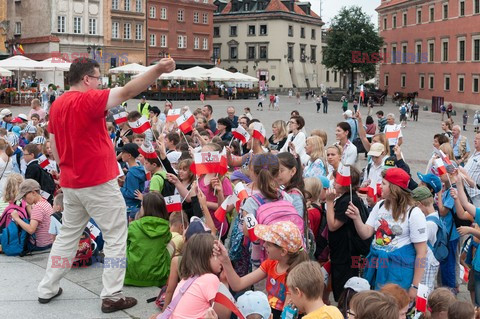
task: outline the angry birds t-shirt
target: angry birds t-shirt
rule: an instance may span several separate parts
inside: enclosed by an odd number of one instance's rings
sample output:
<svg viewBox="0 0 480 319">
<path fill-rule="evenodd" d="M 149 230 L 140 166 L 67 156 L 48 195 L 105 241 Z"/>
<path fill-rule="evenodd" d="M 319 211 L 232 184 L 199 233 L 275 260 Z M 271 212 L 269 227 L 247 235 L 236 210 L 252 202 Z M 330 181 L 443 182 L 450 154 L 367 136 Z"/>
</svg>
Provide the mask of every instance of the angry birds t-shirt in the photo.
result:
<svg viewBox="0 0 480 319">
<path fill-rule="evenodd" d="M 374 228 L 375 229 L 373 243 L 374 248 L 384 250 L 390 252 L 409 244 L 412 243 L 427 242 L 428 236 L 426 225 L 426 219 L 421 210 L 417 207 L 413 208 L 409 218 L 410 207 L 402 219 L 402 215 L 396 222 L 393 218 L 391 211 L 387 210 L 384 202 L 378 202 L 372 210 L 367 220 L 366 224 Z"/>
</svg>

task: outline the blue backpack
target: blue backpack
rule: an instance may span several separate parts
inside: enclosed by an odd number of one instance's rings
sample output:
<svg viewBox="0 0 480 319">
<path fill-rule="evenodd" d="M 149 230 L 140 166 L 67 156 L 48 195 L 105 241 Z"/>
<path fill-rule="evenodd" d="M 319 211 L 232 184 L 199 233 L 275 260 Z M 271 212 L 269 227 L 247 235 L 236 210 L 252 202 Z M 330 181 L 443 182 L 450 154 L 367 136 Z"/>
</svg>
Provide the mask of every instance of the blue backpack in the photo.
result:
<svg viewBox="0 0 480 319">
<path fill-rule="evenodd" d="M 444 225 L 437 216 L 430 215 L 426 217 L 427 222 L 428 221 L 434 222 L 438 228 L 436 236 L 436 241 L 433 246 L 427 241 L 428 246 L 429 246 L 438 262 L 444 261 L 448 256 L 449 252 L 448 248 L 449 238 L 450 237 L 447 232 Z"/>
<path fill-rule="evenodd" d="M 22 254 L 27 248 L 27 244 L 28 236 L 27 232 L 20 227 L 14 222 L 12 220 L 7 227 L 3 229 L 1 236 L 1 243 L 3 252 L 8 256 L 18 256 Z M 29 223 L 28 219 L 24 218 L 23 221 Z"/>
</svg>

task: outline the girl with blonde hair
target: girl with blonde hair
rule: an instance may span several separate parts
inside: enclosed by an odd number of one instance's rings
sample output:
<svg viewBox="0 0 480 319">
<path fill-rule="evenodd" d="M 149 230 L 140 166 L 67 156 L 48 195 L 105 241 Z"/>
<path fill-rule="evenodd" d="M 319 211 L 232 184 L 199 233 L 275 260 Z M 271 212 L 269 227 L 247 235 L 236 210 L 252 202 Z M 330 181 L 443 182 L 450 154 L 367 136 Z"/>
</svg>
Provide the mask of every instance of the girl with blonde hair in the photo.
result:
<svg viewBox="0 0 480 319">
<path fill-rule="evenodd" d="M 272 125 L 272 134 L 268 140 L 269 146 L 270 151 L 275 154 L 279 152 L 279 151 L 284 145 L 287 139 L 287 128 L 285 122 L 282 120 L 276 120 Z"/>
<path fill-rule="evenodd" d="M 303 176 L 304 178 L 309 177 L 315 177 L 320 178 L 320 176 L 326 176 L 327 172 L 324 145 L 322 138 L 318 136 L 311 136 L 306 139 L 306 143 L 305 150 L 306 154 L 310 156 L 310 158 L 307 163 L 304 169 Z"/>
</svg>

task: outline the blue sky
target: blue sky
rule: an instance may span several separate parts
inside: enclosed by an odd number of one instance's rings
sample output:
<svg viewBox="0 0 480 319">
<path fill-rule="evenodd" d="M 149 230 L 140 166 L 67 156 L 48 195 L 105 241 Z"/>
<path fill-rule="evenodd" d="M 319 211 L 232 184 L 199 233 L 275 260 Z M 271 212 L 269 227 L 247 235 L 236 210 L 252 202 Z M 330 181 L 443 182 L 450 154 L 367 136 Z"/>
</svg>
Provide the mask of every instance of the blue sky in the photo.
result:
<svg viewBox="0 0 480 319">
<path fill-rule="evenodd" d="M 320 6 L 320 1 L 322 1 L 322 18 L 325 23 L 329 24 L 330 20 L 337 14 L 340 9 L 344 6 L 360 5 L 367 14 L 372 17 L 374 23 L 377 24 L 377 14 L 375 8 L 380 5 L 381 0 L 369 0 L 365 1 L 351 0 L 310 0 L 312 6 L 311 8 L 318 14 Z"/>
</svg>

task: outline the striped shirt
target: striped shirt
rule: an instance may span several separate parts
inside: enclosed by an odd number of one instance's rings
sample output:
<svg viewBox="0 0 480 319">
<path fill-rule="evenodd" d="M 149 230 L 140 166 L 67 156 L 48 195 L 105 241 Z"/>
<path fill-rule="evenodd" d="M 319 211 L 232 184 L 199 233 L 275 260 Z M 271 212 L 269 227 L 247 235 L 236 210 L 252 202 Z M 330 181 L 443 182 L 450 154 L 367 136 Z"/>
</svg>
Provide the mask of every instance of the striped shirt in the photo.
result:
<svg viewBox="0 0 480 319">
<path fill-rule="evenodd" d="M 465 168 L 469 175 L 476 184 L 480 184 L 480 151 L 475 151 L 473 154 L 468 160 L 465 166 Z M 480 195 L 480 189 L 479 191 L 475 185 L 473 188 L 467 186 L 466 188 L 469 195 L 472 197 L 479 195 Z"/>
<path fill-rule="evenodd" d="M 53 238 L 51 234 L 49 234 L 50 221 L 50 217 L 53 213 L 53 208 L 46 200 L 42 199 L 33 206 L 31 213 L 31 220 L 35 220 L 39 222 L 35 233 L 36 238 L 36 242 L 31 239 L 31 242 L 38 247 L 44 247 L 49 245 L 53 243 Z"/>
</svg>

